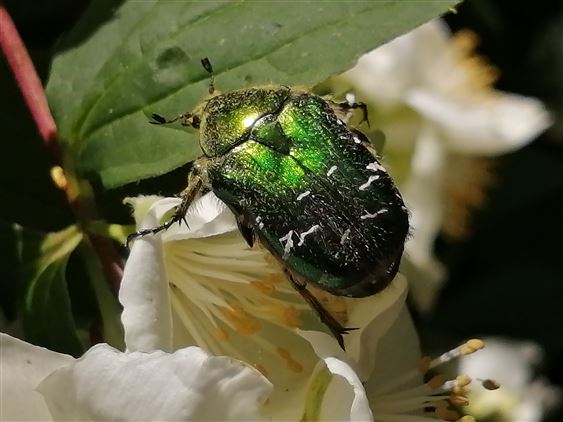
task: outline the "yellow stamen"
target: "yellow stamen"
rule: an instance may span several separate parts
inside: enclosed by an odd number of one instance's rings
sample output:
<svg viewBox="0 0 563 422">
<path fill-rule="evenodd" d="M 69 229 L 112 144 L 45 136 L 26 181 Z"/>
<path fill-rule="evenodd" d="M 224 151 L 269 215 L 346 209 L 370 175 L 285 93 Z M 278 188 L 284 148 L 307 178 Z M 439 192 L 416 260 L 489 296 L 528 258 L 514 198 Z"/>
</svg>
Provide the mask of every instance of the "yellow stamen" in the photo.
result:
<svg viewBox="0 0 563 422">
<path fill-rule="evenodd" d="M 302 326 L 301 313 L 295 306 L 291 305 L 289 306 L 283 307 L 283 316 L 282 321 L 286 326 L 293 327 L 298 327 Z"/>
<path fill-rule="evenodd" d="M 459 419 L 460 417 L 459 413 L 453 410 L 449 409 L 441 408 L 437 408 L 435 411 L 435 415 L 440 419 L 447 421 L 455 421 Z"/>
<path fill-rule="evenodd" d="M 50 175 L 56 187 L 62 190 L 66 190 L 68 186 L 68 181 L 65 175 L 63 168 L 59 166 L 53 166 L 50 170 Z"/>
<path fill-rule="evenodd" d="M 466 342 L 462 347 L 461 352 L 464 355 L 468 355 L 473 353 L 484 348 L 485 344 L 483 340 L 477 339 L 471 339 Z"/>
<path fill-rule="evenodd" d="M 426 383 L 432 390 L 438 389 L 440 387 L 445 383 L 446 379 L 447 378 L 443 375 L 437 375 L 432 378 Z"/>
<path fill-rule="evenodd" d="M 421 357 L 417 363 L 417 369 L 421 374 L 425 374 L 430 368 L 430 367 L 432 360 L 430 357 L 427 356 Z"/>
<path fill-rule="evenodd" d="M 299 362 L 295 360 L 291 354 L 287 349 L 281 347 L 277 347 L 277 352 L 280 357 L 285 360 L 288 367 L 288 368 L 294 372 L 299 373 L 303 371 L 303 367 Z"/>
<path fill-rule="evenodd" d="M 459 240 L 466 238 L 471 232 L 472 215 L 474 211 L 483 207 L 487 199 L 488 190 L 495 184 L 495 163 L 491 158 L 471 157 L 455 154 L 450 154 L 447 161 L 445 171 L 448 177 L 444 185 L 444 216 L 441 231 L 449 238 Z"/>
<path fill-rule="evenodd" d="M 455 394 L 450 396 L 448 400 L 452 404 L 456 406 L 466 406 L 470 403 L 467 397 L 460 395 L 455 395 Z"/>
<path fill-rule="evenodd" d="M 220 341 L 224 341 L 228 340 L 228 332 L 222 328 L 218 327 L 216 327 L 213 333 L 213 335 L 216 339 Z"/>
<path fill-rule="evenodd" d="M 238 305 L 234 305 L 229 308 L 222 308 L 221 311 L 225 318 L 232 324 L 233 328 L 237 332 L 242 335 L 252 335 L 260 331 L 262 327 L 260 323 L 243 309 Z"/>
<path fill-rule="evenodd" d="M 465 375 L 458 375 L 460 376 L 456 377 L 456 381 L 460 387 L 464 387 L 468 385 L 472 382 L 472 380 L 469 376 Z"/>
<path fill-rule="evenodd" d="M 272 282 L 264 281 L 254 281 L 250 282 L 251 287 L 252 286 L 262 293 L 263 294 L 270 296 L 274 294 L 276 290 L 276 288 Z"/>
</svg>

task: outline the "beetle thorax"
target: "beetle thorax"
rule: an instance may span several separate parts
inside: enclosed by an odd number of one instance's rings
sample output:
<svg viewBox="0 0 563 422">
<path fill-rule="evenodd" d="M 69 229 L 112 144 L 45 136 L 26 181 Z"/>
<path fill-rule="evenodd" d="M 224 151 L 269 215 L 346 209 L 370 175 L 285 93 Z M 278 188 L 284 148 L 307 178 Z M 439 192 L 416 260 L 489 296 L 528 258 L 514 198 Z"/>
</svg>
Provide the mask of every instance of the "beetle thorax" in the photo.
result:
<svg viewBox="0 0 563 422">
<path fill-rule="evenodd" d="M 202 112 L 200 130 L 200 146 L 207 157 L 215 157 L 223 155 L 236 146 L 246 141 L 256 121 L 268 115 L 278 112 L 290 96 L 290 89 L 286 87 L 275 87 L 273 88 L 255 88 L 236 91 L 214 97 L 210 99 Z"/>
</svg>

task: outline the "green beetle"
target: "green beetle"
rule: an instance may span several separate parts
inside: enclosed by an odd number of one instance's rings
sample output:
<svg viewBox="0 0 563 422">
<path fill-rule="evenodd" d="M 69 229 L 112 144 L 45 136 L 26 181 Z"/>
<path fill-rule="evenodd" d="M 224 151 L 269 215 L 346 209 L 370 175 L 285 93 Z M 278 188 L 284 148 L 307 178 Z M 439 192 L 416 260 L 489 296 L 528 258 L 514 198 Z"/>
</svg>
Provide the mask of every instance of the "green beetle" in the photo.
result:
<svg viewBox="0 0 563 422">
<path fill-rule="evenodd" d="M 368 139 L 360 132 L 347 126 L 343 119 L 352 109 L 365 108 L 361 103 L 333 103 L 310 93 L 283 86 L 244 89 L 212 97 L 193 112 L 179 117 L 183 124 L 200 129 L 200 144 L 204 155 L 193 163 L 187 189 L 182 193 L 183 200 L 172 218 L 161 226 L 135 233 L 133 237 L 159 232 L 182 220 L 190 204 L 201 193 L 211 191 L 229 207 L 236 217 L 241 232 L 251 247 L 256 239 L 281 262 L 292 284 L 317 313 L 344 348 L 343 336 L 351 329 L 342 326 L 305 287 L 309 282 L 334 295 L 354 297 L 365 297 L 379 292 L 389 284 L 397 272 L 409 226 L 407 209 L 391 178 L 379 161 Z M 169 123 L 179 119 L 167 120 L 155 113 L 153 124 Z M 212 74 L 210 62 L 204 58 L 203 65 Z M 213 94 L 213 77 L 209 89 Z"/>
</svg>

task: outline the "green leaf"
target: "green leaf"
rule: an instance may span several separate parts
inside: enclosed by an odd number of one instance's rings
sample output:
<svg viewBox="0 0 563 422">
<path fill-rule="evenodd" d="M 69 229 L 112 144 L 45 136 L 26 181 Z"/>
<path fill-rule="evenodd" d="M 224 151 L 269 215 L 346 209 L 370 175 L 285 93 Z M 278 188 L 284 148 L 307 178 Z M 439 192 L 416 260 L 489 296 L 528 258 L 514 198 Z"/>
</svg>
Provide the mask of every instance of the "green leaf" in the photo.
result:
<svg viewBox="0 0 563 422">
<path fill-rule="evenodd" d="M 129 182 L 165 173 L 196 158 L 201 154 L 196 135 L 149 125 L 145 115 L 154 112 L 170 117 L 191 110 L 207 93 L 208 76 L 200 64 L 202 58 L 209 57 L 215 68 L 217 88 L 224 91 L 262 84 L 312 85 L 351 67 L 361 54 L 446 11 L 458 1 L 453 0 L 320 2 L 316 1 L 289 2 L 178 2 L 153 0 L 126 2 L 116 10 L 114 18 L 103 25 L 79 47 L 64 52 L 54 60 L 48 93 L 63 140 L 72 147 L 79 170 L 92 179 L 99 179 L 104 187 L 117 187 Z M 90 29 L 88 22 L 99 16 L 100 2 L 93 2 L 81 25 L 68 36 L 67 43 L 72 43 Z"/>
<path fill-rule="evenodd" d="M 60 232 L 43 235 L 25 233 L 23 239 L 22 260 L 26 266 L 24 270 L 24 278 L 27 282 L 25 290 L 22 317 L 26 339 L 31 342 L 53 350 L 79 356 L 85 350 L 78 336 L 76 327 L 72 314 L 66 279 L 66 268 L 70 255 L 81 241 L 82 235 L 74 225 Z"/>
</svg>

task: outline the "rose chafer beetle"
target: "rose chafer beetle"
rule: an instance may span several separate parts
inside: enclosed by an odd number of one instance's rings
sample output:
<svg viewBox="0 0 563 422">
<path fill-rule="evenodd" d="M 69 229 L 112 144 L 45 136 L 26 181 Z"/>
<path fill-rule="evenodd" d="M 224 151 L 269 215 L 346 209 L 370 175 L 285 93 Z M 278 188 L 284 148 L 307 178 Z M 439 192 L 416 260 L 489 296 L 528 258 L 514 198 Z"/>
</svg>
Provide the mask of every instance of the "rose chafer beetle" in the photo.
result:
<svg viewBox="0 0 563 422">
<path fill-rule="evenodd" d="M 170 120 L 154 114 L 152 123 L 163 124 L 180 120 L 182 124 L 199 129 L 201 147 L 205 155 L 194 162 L 188 178 L 188 186 L 182 194 L 182 202 L 171 219 L 160 226 L 133 234 L 131 238 L 159 232 L 184 219 L 188 207 L 202 193 L 211 191 L 229 207 L 236 217 L 240 231 L 251 248 L 258 240 L 283 266 L 290 282 L 316 312 L 344 348 L 343 336 L 352 328 L 345 328 L 330 314 L 307 288 L 309 283 L 337 296 L 362 297 L 372 295 L 384 289 L 396 275 L 409 228 L 408 214 L 400 194 L 365 135 L 343 122 L 354 109 L 366 107 L 360 103 L 336 103 L 313 94 L 283 86 L 244 89 L 211 97 L 192 112 Z M 212 67 L 205 58 L 201 63 L 211 75 L 210 94 L 214 92 Z"/>
</svg>

